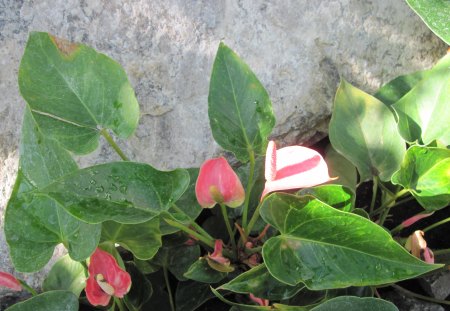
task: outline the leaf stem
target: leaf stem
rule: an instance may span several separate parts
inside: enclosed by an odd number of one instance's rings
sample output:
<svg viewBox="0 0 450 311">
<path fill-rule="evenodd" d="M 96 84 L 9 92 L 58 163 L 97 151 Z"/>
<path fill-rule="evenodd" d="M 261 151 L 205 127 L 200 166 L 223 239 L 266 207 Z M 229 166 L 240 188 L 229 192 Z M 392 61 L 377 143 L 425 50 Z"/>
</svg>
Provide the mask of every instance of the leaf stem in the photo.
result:
<svg viewBox="0 0 450 311">
<path fill-rule="evenodd" d="M 382 204 L 380 208 L 375 211 L 375 214 L 379 209 L 382 213 L 382 214 L 379 220 L 379 224 L 381 227 L 384 223 L 392 206 L 388 206 L 391 204 L 408 192 L 408 190 L 406 189 L 402 189 L 404 190 L 399 191 L 392 199 L 388 200 Z"/>
<path fill-rule="evenodd" d="M 440 255 L 444 255 L 450 253 L 450 248 L 446 249 L 434 250 L 433 253 L 435 256 Z"/>
<path fill-rule="evenodd" d="M 228 232 L 231 244 L 232 244 L 233 252 L 237 254 L 237 248 L 233 232 L 232 228 L 230 224 L 226 207 L 224 204 L 220 204 L 222 215 L 224 219 L 225 224 Z"/>
<path fill-rule="evenodd" d="M 214 239 L 211 239 L 204 236 L 197 232 L 178 222 L 165 218 L 164 217 L 164 221 L 165 221 L 170 225 L 179 229 L 187 233 L 192 236 L 201 241 L 212 248 L 214 248 Z"/>
<path fill-rule="evenodd" d="M 167 267 L 165 266 L 163 266 L 164 280 L 165 278 L 166 287 L 168 292 L 170 305 L 171 309 L 171 311 L 175 311 L 175 307 L 173 299 L 172 291 L 171 289 L 169 280 L 168 275 Z"/>
<path fill-rule="evenodd" d="M 450 221 L 450 217 L 449 217 L 445 219 L 435 223 L 427 227 L 422 230 L 424 232 L 426 232 L 435 228 Z"/>
<path fill-rule="evenodd" d="M 187 217 L 191 220 L 190 225 L 194 227 L 198 232 L 202 234 L 209 239 L 214 240 L 214 238 L 205 230 L 198 224 L 197 224 L 195 220 L 190 217 L 180 208 L 177 205 L 173 204 L 172 203 L 172 207 L 178 212 L 181 213 Z"/>
<path fill-rule="evenodd" d="M 245 233 L 248 237 L 250 234 L 252 229 L 259 217 L 259 212 L 261 205 L 262 202 L 260 202 L 256 208 L 254 212 L 246 230 L 244 230 Z"/>
<path fill-rule="evenodd" d="M 373 213 L 376 199 L 378 190 L 378 178 L 379 177 L 375 176 L 373 178 L 373 186 L 372 197 L 370 207 L 370 212 L 368 213 L 372 214 Z"/>
<path fill-rule="evenodd" d="M 106 139 L 109 144 L 116 152 L 121 158 L 124 161 L 129 161 L 129 159 L 127 157 L 109 134 L 107 130 L 104 127 L 100 132 L 102 136 Z"/>
<path fill-rule="evenodd" d="M 423 300 L 446 305 L 450 305 L 450 301 L 437 299 L 422 295 L 412 292 L 400 286 L 395 284 L 391 284 L 391 288 L 392 287 L 404 293 L 405 295 Z"/>
<path fill-rule="evenodd" d="M 247 228 L 248 213 L 249 207 L 249 202 L 252 189 L 253 185 L 254 172 L 255 168 L 255 159 L 254 152 L 255 151 L 251 150 L 249 152 L 249 156 L 250 168 L 248 181 L 246 189 L 244 205 L 243 209 L 242 222 L 242 227 L 244 228 L 244 232 L 248 232 L 246 228 Z"/>
<path fill-rule="evenodd" d="M 37 294 L 37 292 L 30 286 L 24 281 L 20 279 L 18 279 L 18 280 L 22 287 L 30 293 L 33 295 L 31 296 L 36 296 Z"/>
<path fill-rule="evenodd" d="M 125 307 L 122 302 L 121 299 L 114 297 L 114 301 L 117 305 L 119 309 L 119 311 L 126 311 Z"/>
</svg>

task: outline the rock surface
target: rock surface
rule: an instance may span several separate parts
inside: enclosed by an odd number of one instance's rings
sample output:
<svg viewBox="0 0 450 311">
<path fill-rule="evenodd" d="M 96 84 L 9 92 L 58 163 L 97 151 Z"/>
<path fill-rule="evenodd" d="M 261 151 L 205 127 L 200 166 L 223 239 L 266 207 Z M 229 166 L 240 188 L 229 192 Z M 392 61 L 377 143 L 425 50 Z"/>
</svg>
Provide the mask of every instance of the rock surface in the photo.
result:
<svg viewBox="0 0 450 311">
<path fill-rule="evenodd" d="M 207 116 L 207 98 L 210 72 L 218 43 L 222 40 L 239 54 L 249 64 L 271 95 L 277 120 L 274 136 L 282 144 L 314 142 L 325 135 L 333 98 L 340 76 L 369 92 L 374 91 L 381 84 L 398 75 L 428 67 L 445 53 L 445 45 L 428 30 L 403 1 L 361 1 L 357 0 L 297 1 L 246 1 L 172 0 L 166 1 L 130 0 L 66 0 L 44 1 L 0 0 L 0 92 L 3 98 L 0 103 L 0 215 L 2 215 L 17 173 L 19 136 L 24 104 L 18 92 L 17 79 L 18 66 L 28 34 L 32 30 L 46 31 L 60 37 L 85 43 L 105 53 L 123 65 L 137 94 L 142 115 L 138 129 L 132 138 L 119 144 L 133 160 L 147 162 L 159 168 L 199 166 L 203 160 L 220 151 L 211 137 Z M 82 166 L 119 158 L 104 144 L 95 153 L 78 159 Z M 0 270 L 12 271 L 3 232 L 3 216 L 0 220 Z M 24 276 L 34 286 L 38 286 L 44 273 Z"/>
</svg>

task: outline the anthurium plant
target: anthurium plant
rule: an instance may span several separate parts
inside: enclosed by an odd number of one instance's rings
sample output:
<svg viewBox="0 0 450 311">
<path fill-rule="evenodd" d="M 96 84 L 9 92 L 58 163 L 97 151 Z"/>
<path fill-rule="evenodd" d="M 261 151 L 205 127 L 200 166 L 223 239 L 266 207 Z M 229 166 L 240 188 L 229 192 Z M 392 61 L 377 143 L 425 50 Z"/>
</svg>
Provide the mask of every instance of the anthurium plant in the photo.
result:
<svg viewBox="0 0 450 311">
<path fill-rule="evenodd" d="M 383 299 L 379 289 L 390 286 L 402 289 L 396 282 L 438 272 L 449 267 L 443 256 L 447 249 L 431 249 L 427 245 L 427 232 L 449 221 L 444 219 L 404 236 L 404 228 L 415 226 L 435 212 L 448 206 L 450 199 L 450 152 L 449 148 L 450 55 L 446 56 L 431 69 L 399 77 L 383 86 L 376 94 L 370 95 L 342 79 L 336 95 L 329 131 L 330 144 L 324 153 L 302 146 L 279 146 L 269 139 L 275 120 L 268 93 L 252 71 L 239 56 L 223 43 L 219 45 L 212 70 L 208 101 L 208 114 L 214 140 L 227 152 L 227 156 L 208 159 L 198 168 L 183 168 L 161 172 L 149 164 L 130 161 L 114 141 L 131 136 L 138 125 L 139 106 L 125 72 L 118 63 L 87 46 L 68 42 L 45 33 L 30 33 L 19 71 L 19 87 L 26 104 L 23 121 L 18 175 L 5 215 L 5 234 L 15 270 L 27 273 L 39 271 L 49 262 L 56 245 L 63 244 L 68 253 L 54 264 L 38 293 L 9 273 L 0 273 L 0 284 L 14 290 L 29 290 L 32 298 L 12 306 L 7 310 L 169 310 L 173 311 L 212 310 L 346 310 L 398 310 L 394 304 Z M 97 148 L 99 139 L 105 139 L 123 160 L 80 169 L 72 156 L 88 154 Z M 392 209 L 408 209 L 406 202 L 417 202 L 423 211 L 389 224 Z M 371 187 L 368 200 L 357 206 L 359 189 Z"/>
</svg>

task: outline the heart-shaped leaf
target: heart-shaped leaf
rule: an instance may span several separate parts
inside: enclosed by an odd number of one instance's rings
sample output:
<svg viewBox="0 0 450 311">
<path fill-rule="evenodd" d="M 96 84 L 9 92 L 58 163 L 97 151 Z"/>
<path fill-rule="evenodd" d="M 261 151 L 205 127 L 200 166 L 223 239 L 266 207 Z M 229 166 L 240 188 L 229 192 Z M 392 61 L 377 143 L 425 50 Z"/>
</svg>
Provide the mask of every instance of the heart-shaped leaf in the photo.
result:
<svg viewBox="0 0 450 311">
<path fill-rule="evenodd" d="M 392 183 L 400 185 L 409 190 L 421 205 L 427 210 L 431 211 L 440 209 L 447 206 L 450 202 L 450 185 L 449 181 L 450 163 L 450 149 L 414 146 L 409 148 L 400 169 L 392 177 Z"/>
<path fill-rule="evenodd" d="M 113 243 L 118 243 L 119 245 L 133 253 L 134 257 L 143 260 L 149 260 L 155 255 L 162 244 L 161 239 L 161 235 L 159 227 L 160 219 L 157 217 L 143 223 L 135 224 L 122 224 L 112 221 L 107 221 L 102 224 L 102 241 L 105 241 Z"/>
<path fill-rule="evenodd" d="M 176 311 L 192 311 L 197 310 L 198 307 L 202 305 L 210 299 L 214 298 L 214 294 L 211 292 L 209 284 L 190 281 L 184 282 L 179 282 L 177 287 L 175 299 L 176 305 Z"/>
<path fill-rule="evenodd" d="M 279 230 L 281 235 L 269 239 L 263 246 L 263 253 L 264 261 L 270 273 L 279 280 L 290 285 L 295 285 L 302 282 L 310 289 L 316 290 L 390 283 L 420 275 L 440 267 L 440 265 L 431 265 L 421 261 L 410 254 L 401 246 L 395 242 L 386 230 L 367 219 L 354 214 L 340 211 L 310 196 L 300 197 L 282 193 L 269 196 L 263 203 L 261 209 L 261 215 L 265 221 Z"/>
<path fill-rule="evenodd" d="M 349 188 L 339 185 L 321 185 L 315 187 L 302 189 L 297 192 L 297 195 L 310 195 L 331 206 L 338 209 L 343 211 L 348 212 L 352 211 L 355 201 L 355 196 L 353 192 Z"/>
<path fill-rule="evenodd" d="M 65 290 L 69 291 L 73 293 L 78 297 L 82 291 L 85 287 L 86 283 L 86 277 L 84 268 L 82 264 L 78 262 L 73 260 L 67 255 L 60 258 L 53 266 L 50 271 L 43 283 L 42 287 L 44 291 L 61 290 Z"/>
<path fill-rule="evenodd" d="M 79 306 L 78 299 L 72 292 L 68 291 L 52 291 L 43 293 L 39 295 L 33 297 L 23 302 L 20 302 L 6 309 L 6 311 L 62 311 L 60 310 L 69 311 L 77 311 Z"/>
<path fill-rule="evenodd" d="M 282 300 L 287 299 L 293 296 L 306 286 L 299 284 L 295 286 L 290 286 L 275 279 L 268 271 L 265 265 L 262 264 L 241 274 L 229 282 L 220 286 L 220 289 L 232 291 L 238 293 L 248 294 L 252 293 L 254 296 L 265 299 L 274 300 Z"/>
<path fill-rule="evenodd" d="M 184 277 L 198 282 L 207 283 L 216 283 L 220 281 L 226 277 L 227 273 L 217 271 L 211 268 L 208 263 L 207 260 L 201 257 L 190 266 L 188 270 L 184 273 Z"/>
<path fill-rule="evenodd" d="M 334 150 L 330 144 L 326 149 L 325 154 L 325 162 L 327 163 L 329 171 L 329 176 L 336 179 L 331 180 L 329 183 L 341 185 L 346 186 L 354 192 L 356 191 L 357 177 L 357 171 L 355 166 L 343 156 Z"/>
<path fill-rule="evenodd" d="M 134 263 L 130 262 L 126 264 L 126 270 L 131 275 L 132 285 L 128 294 L 124 297 L 124 301 L 126 305 L 130 311 L 136 311 L 145 310 L 143 307 L 150 299 L 153 293 L 152 285 L 142 272 L 136 267 Z"/>
<path fill-rule="evenodd" d="M 450 112 L 447 108 L 450 101 L 450 57 L 441 61 L 441 63 L 447 63 L 447 67 L 439 64 L 435 68 L 409 92 L 398 101 L 392 105 L 398 116 L 398 129 L 404 139 L 410 142 L 418 141 L 426 145 L 437 139 L 450 135 L 450 124 L 448 121 L 450 118 Z"/>
<path fill-rule="evenodd" d="M 36 193 L 42 195 L 53 198 L 66 209 L 69 213 L 82 220 L 89 223 L 98 223 L 110 220 L 125 224 L 141 223 L 149 220 L 168 210 L 172 204 L 180 198 L 188 186 L 189 182 L 189 175 L 185 170 L 181 169 L 170 171 L 159 171 L 147 164 L 128 162 L 115 162 L 89 167 L 68 175 Z"/>
<path fill-rule="evenodd" d="M 360 181 L 365 181 L 375 176 L 379 176 L 381 180 L 388 181 L 392 175 L 399 167 L 405 152 L 405 145 L 401 137 L 397 131 L 397 127 L 394 116 L 387 106 L 374 97 L 356 88 L 342 79 L 336 94 L 332 116 L 329 127 L 329 137 L 334 149 L 341 154 L 356 166 L 361 177 Z"/>
<path fill-rule="evenodd" d="M 448 0 L 405 0 L 410 6 L 421 18 L 430 29 L 448 45 L 450 45 L 450 4 Z"/>
<path fill-rule="evenodd" d="M 139 114 L 139 107 L 132 88 L 122 67 L 115 61 L 87 46 L 68 42 L 45 33 L 37 32 L 32 32 L 29 37 L 19 69 L 19 84 L 20 92 L 30 108 L 37 123 L 46 137 L 54 139 L 59 142 L 67 149 L 75 153 L 82 154 L 88 153 L 96 149 L 101 129 L 105 128 L 113 130 L 118 136 L 126 138 L 131 135 L 137 126 Z"/>
<path fill-rule="evenodd" d="M 250 68 L 227 46 L 221 43 L 217 52 L 213 67 L 210 83 L 208 102 L 208 113 L 213 136 L 216 141 L 221 147 L 234 153 L 239 160 L 243 162 L 248 161 L 250 156 L 255 154 L 264 155 L 267 143 L 267 138 L 273 128 L 275 121 L 270 100 L 267 92 Z"/>
<path fill-rule="evenodd" d="M 398 311 L 398 308 L 393 304 L 391 302 L 376 298 L 369 297 L 363 298 L 352 296 L 341 296 L 329 300 L 310 310 L 313 311 L 347 311 L 351 310 L 366 311 Z"/>
<path fill-rule="evenodd" d="M 16 269 L 23 272 L 33 272 L 42 268 L 50 259 L 57 244 L 62 243 L 68 248 L 70 256 L 76 260 L 83 260 L 90 256 L 99 242 L 101 229 L 100 225 L 90 225 L 76 219 L 69 214 L 51 198 L 26 194 L 32 191 L 38 191 L 46 186 L 56 179 L 66 174 L 76 171 L 77 167 L 70 154 L 56 142 L 44 136 L 29 110 L 26 109 L 23 123 L 20 150 L 19 170 L 14 189 L 5 212 L 5 237 L 10 249 L 11 258 Z"/>
</svg>

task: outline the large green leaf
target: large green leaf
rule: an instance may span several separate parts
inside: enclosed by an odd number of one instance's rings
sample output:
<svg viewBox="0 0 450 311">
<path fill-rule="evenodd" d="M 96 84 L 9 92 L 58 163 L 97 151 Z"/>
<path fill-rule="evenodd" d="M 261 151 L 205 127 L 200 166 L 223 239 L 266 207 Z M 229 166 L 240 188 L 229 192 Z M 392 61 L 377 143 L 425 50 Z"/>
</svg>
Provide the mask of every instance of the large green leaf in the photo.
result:
<svg viewBox="0 0 450 311">
<path fill-rule="evenodd" d="M 405 0 L 410 6 L 421 18 L 430 29 L 448 45 L 450 45 L 450 1 L 446 0 Z"/>
<path fill-rule="evenodd" d="M 162 244 L 161 239 L 161 233 L 159 227 L 160 219 L 157 217 L 143 223 L 135 224 L 122 224 L 112 221 L 107 221 L 102 224 L 102 241 L 105 241 L 113 243 L 117 243 L 126 249 L 133 253 L 134 257 L 143 260 L 151 259 L 157 252 L 159 248 Z"/>
<path fill-rule="evenodd" d="M 54 37 L 46 33 L 32 32 L 29 37 L 19 69 L 19 86 L 21 94 L 28 104 L 37 122 L 45 135 L 58 141 L 67 149 L 75 153 L 82 154 L 92 152 L 97 146 L 101 128 L 111 129 L 118 135 L 125 138 L 131 135 L 137 126 L 139 114 L 139 107 L 132 88 L 122 67 L 116 62 L 91 48 L 81 44 L 75 44 Z"/>
<path fill-rule="evenodd" d="M 270 239 L 263 245 L 263 253 L 264 261 L 270 273 L 279 280 L 287 284 L 294 285 L 303 282 L 310 289 L 317 290 L 356 286 L 375 285 L 389 283 L 417 276 L 440 267 L 440 265 L 431 265 L 421 261 L 410 254 L 401 246 L 395 242 L 386 230 L 367 219 L 354 214 L 340 211 L 310 196 L 300 197 L 281 193 L 272 195 L 265 199 L 261 208 L 261 215 L 265 221 L 279 230 L 281 235 Z"/>
<path fill-rule="evenodd" d="M 350 212 L 354 208 L 355 200 L 355 194 L 348 188 L 344 186 L 340 185 L 322 185 L 310 188 L 305 188 L 300 190 L 295 194 L 300 195 L 310 195 L 333 207 L 346 212 Z"/>
<path fill-rule="evenodd" d="M 99 223 L 109 220 L 129 224 L 145 222 L 157 216 L 163 211 L 167 211 L 174 202 L 179 199 L 189 185 L 189 175 L 185 170 L 181 169 L 170 171 L 159 171 L 146 164 L 130 162 L 114 162 L 90 167 L 65 176 L 37 193 L 54 199 L 62 205 L 69 213 L 86 222 L 93 223 Z"/>
<path fill-rule="evenodd" d="M 398 311 L 398 309 L 395 305 L 390 302 L 381 299 L 368 297 L 364 298 L 357 297 L 353 296 L 341 296 L 329 300 L 310 310 L 313 311 Z"/>
<path fill-rule="evenodd" d="M 61 290 L 65 290 L 70 291 L 78 297 L 83 289 L 85 288 L 86 282 L 86 277 L 84 268 L 82 264 L 78 262 L 73 260 L 67 255 L 60 258 L 53 266 L 50 271 L 43 283 L 42 287 L 44 291 Z"/>
<path fill-rule="evenodd" d="M 39 295 L 33 297 L 23 302 L 18 303 L 5 310 L 7 311 L 62 311 L 60 310 L 69 311 L 77 311 L 79 306 L 78 299 L 72 292 L 68 291 L 61 291 L 52 291 L 43 293 Z"/>
<path fill-rule="evenodd" d="M 388 181 L 392 175 L 399 167 L 405 152 L 405 145 L 397 130 L 395 119 L 389 108 L 377 99 L 366 93 L 356 88 L 344 80 L 342 80 L 336 94 L 332 116 L 329 127 L 329 137 L 334 149 L 340 153 L 357 167 L 362 181 L 366 181 L 374 176 L 379 176 L 381 180 Z"/>
<path fill-rule="evenodd" d="M 357 171 L 355 166 L 343 156 L 333 149 L 331 144 L 326 148 L 325 155 L 325 162 L 327 163 L 329 171 L 329 176 L 337 178 L 329 182 L 330 183 L 346 186 L 354 192 L 356 191 L 357 179 Z"/>
<path fill-rule="evenodd" d="M 295 286 L 290 286 L 275 279 L 268 271 L 265 265 L 262 264 L 241 274 L 229 282 L 220 286 L 220 289 L 232 291 L 238 293 L 249 294 L 251 293 L 257 297 L 272 300 L 282 300 L 287 299 L 293 296 L 306 286 L 299 284 Z"/>
<path fill-rule="evenodd" d="M 193 280 L 204 283 L 216 283 L 220 281 L 226 277 L 227 273 L 222 272 L 212 269 L 205 258 L 201 257 L 190 266 L 188 270 L 184 273 L 184 277 L 188 279 Z"/>
<path fill-rule="evenodd" d="M 132 285 L 128 294 L 124 297 L 124 301 L 126 305 L 130 311 L 136 311 L 145 310 L 143 307 L 150 299 L 153 294 L 153 290 L 152 285 L 142 272 L 138 269 L 134 263 L 130 262 L 126 264 L 126 271 L 131 275 Z"/>
<path fill-rule="evenodd" d="M 429 73 L 426 78 L 417 83 L 411 91 L 410 91 L 392 106 L 398 115 L 398 129 L 404 139 L 410 142 L 418 141 L 426 145 L 437 139 L 450 135 L 450 124 L 448 121 L 450 118 L 450 112 L 447 105 L 450 101 L 450 65 L 449 63 L 450 57 L 441 61 L 448 66 L 438 66 Z"/>
<path fill-rule="evenodd" d="M 428 211 L 437 210 L 446 206 L 450 203 L 450 184 L 449 180 L 450 168 L 450 149 L 414 146 L 409 148 L 400 169 L 392 177 L 392 183 L 400 185 L 409 190 L 417 200 Z"/>
<path fill-rule="evenodd" d="M 246 162 L 249 158 L 249 153 L 264 154 L 266 149 L 267 139 L 273 128 L 275 121 L 270 100 L 267 92 L 250 68 L 232 50 L 222 43 L 220 43 L 214 63 L 210 83 L 208 102 L 208 109 L 210 124 L 214 138 L 221 147 L 234 153 L 239 160 Z"/>
<path fill-rule="evenodd" d="M 76 260 L 83 260 L 90 256 L 99 242 L 101 229 L 100 225 L 90 225 L 76 219 L 69 214 L 51 198 L 27 194 L 31 191 L 38 191 L 46 186 L 56 179 L 66 174 L 76 171 L 77 167 L 67 151 L 62 148 L 57 142 L 47 138 L 42 134 L 38 125 L 34 120 L 32 114 L 26 109 L 23 123 L 20 150 L 21 154 L 19 162 L 20 166 L 14 189 L 5 212 L 5 237 L 10 249 L 11 258 L 17 270 L 24 272 L 33 272 L 42 268 L 50 259 L 57 244 L 62 243 L 69 251 L 70 256 Z"/>
<path fill-rule="evenodd" d="M 176 290 L 175 301 L 176 307 L 176 311 L 191 311 L 195 310 L 202 305 L 207 301 L 214 298 L 214 294 L 211 292 L 209 284 L 190 281 L 184 282 L 179 282 Z"/>
</svg>

